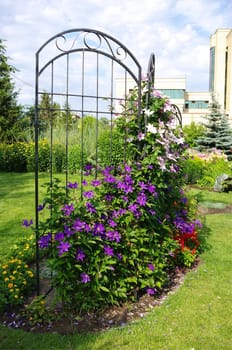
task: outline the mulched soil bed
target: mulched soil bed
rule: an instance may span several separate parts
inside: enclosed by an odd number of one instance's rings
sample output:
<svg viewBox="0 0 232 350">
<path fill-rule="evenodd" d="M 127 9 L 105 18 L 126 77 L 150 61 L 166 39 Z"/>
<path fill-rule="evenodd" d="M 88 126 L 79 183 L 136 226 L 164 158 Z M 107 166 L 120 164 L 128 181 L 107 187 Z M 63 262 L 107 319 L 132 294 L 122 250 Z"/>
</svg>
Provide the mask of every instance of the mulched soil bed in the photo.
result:
<svg viewBox="0 0 232 350">
<path fill-rule="evenodd" d="M 146 294 L 141 297 L 137 302 L 125 304 L 119 307 L 111 307 L 104 311 L 97 313 L 87 313 L 83 315 L 73 314 L 63 315 L 63 311 L 61 307 L 57 307 L 54 312 L 58 315 L 62 315 L 59 320 L 44 324 L 30 325 L 29 320 L 22 316 L 22 309 L 14 310 L 8 310 L 0 316 L 0 323 L 8 327 L 16 329 L 21 329 L 25 331 L 45 333 L 46 332 L 64 334 L 82 333 L 91 332 L 97 332 L 107 330 L 113 327 L 122 327 L 126 324 L 133 321 L 144 317 L 146 313 L 153 309 L 154 307 L 158 306 L 183 283 L 184 277 L 186 273 L 190 269 L 176 269 L 176 271 L 171 273 L 169 277 L 170 282 L 168 286 L 161 291 L 155 298 Z M 45 289 L 48 285 L 48 280 L 41 280 L 42 286 Z M 195 265 L 192 269 L 197 267 L 199 261 L 197 261 Z M 53 297 L 48 295 L 48 299 Z"/>
</svg>

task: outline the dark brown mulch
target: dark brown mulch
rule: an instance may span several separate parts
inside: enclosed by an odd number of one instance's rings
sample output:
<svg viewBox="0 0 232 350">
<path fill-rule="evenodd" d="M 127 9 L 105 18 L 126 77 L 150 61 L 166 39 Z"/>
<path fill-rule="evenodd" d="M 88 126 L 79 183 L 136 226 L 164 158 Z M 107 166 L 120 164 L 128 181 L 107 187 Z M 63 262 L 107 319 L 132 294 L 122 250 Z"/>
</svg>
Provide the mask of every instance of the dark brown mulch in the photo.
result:
<svg viewBox="0 0 232 350">
<path fill-rule="evenodd" d="M 50 323 L 39 323 L 35 325 L 31 325 L 29 320 L 22 316 L 22 310 L 5 312 L 4 314 L 0 315 L 0 323 L 12 328 L 22 329 L 26 331 L 43 333 L 46 332 L 50 332 L 64 334 L 82 333 L 91 332 L 97 332 L 107 330 L 113 327 L 122 327 L 128 323 L 144 317 L 147 312 L 158 306 L 167 298 L 169 294 L 174 293 L 183 282 L 185 274 L 190 269 L 176 269 L 176 271 L 171 273 L 169 277 L 170 282 L 168 286 L 155 296 L 143 295 L 137 302 L 125 304 L 118 307 L 111 307 L 106 310 L 99 313 L 87 313 L 83 315 L 74 314 L 70 313 L 65 315 L 61 307 L 58 307 L 51 312 L 56 312 L 59 319 Z M 47 288 L 48 284 L 48 280 L 44 280 L 42 288 Z M 49 304 L 52 298 L 52 293 L 48 297 L 47 303 Z M 193 268 L 196 268 L 199 262 L 198 260 Z"/>
</svg>

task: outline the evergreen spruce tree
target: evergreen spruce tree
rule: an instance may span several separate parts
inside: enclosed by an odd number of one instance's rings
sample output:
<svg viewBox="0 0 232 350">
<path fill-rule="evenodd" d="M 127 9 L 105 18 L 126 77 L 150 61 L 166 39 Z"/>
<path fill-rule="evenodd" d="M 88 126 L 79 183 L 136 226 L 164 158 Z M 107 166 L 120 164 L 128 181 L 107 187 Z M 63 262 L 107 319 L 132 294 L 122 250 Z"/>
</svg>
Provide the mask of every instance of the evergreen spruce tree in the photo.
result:
<svg viewBox="0 0 232 350">
<path fill-rule="evenodd" d="M 22 107 L 18 105 L 17 100 L 18 92 L 15 91 L 15 87 L 12 79 L 11 74 L 17 70 L 8 63 L 8 58 L 6 55 L 6 49 L 2 39 L 0 39 L 0 141 L 3 142 L 12 143 L 15 139 L 15 134 L 17 131 L 17 122 L 21 115 Z"/>
<path fill-rule="evenodd" d="M 216 148 L 221 150 L 226 154 L 228 159 L 231 160 L 232 160 L 232 131 L 227 117 L 224 115 L 221 120 L 218 131 L 218 135 L 216 144 Z"/>
<path fill-rule="evenodd" d="M 231 158 L 232 140 L 232 134 L 230 125 L 228 120 L 224 113 L 221 112 L 221 108 L 214 95 L 212 95 L 212 101 L 210 107 L 210 114 L 206 118 L 208 122 L 204 124 L 205 130 L 203 135 L 197 139 L 197 148 L 202 151 L 216 149 L 222 150 L 229 158 Z"/>
</svg>

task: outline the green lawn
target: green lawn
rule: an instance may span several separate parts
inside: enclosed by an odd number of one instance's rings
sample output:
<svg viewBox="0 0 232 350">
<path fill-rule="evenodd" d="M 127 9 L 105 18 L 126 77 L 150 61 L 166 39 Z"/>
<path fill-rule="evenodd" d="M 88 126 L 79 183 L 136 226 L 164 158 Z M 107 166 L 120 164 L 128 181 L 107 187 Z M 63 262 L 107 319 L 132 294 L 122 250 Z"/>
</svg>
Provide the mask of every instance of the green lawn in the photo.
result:
<svg viewBox="0 0 232 350">
<path fill-rule="evenodd" d="M 209 238 L 211 249 L 202 255 L 200 264 L 197 269 L 190 272 L 186 275 L 183 285 L 166 299 L 160 307 L 156 307 L 142 319 L 122 327 L 99 333 L 63 336 L 58 334 L 43 334 L 27 333 L 20 330 L 13 330 L 0 326 L 0 349 L 5 350 L 97 350 L 162 350 L 232 350 L 232 253 L 232 214 L 215 214 L 206 216 L 206 221 L 211 230 Z M 0 207 L 5 209 L 5 213 L 16 210 L 21 224 L 21 216 L 25 217 L 30 205 L 23 212 L 22 208 L 31 195 L 33 179 L 32 175 L 0 174 L 7 184 L 10 180 L 14 181 L 12 196 L 16 202 L 12 202 L 10 193 L 2 189 L 2 180 L 0 187 L 1 193 L 5 193 L 4 197 L 0 196 Z M 203 200 L 232 204 L 231 194 L 201 192 Z M 5 246 L 1 243 L 11 235 L 15 237 L 14 229 L 10 227 L 14 216 L 11 212 L 12 219 L 8 218 L 8 223 L 4 223 L 6 229 L 1 230 L 0 253 L 4 252 Z M 19 231 L 24 234 L 20 226 L 18 226 Z M 16 219 L 13 227 L 17 227 Z M 16 184 L 19 186 L 17 191 Z"/>
</svg>

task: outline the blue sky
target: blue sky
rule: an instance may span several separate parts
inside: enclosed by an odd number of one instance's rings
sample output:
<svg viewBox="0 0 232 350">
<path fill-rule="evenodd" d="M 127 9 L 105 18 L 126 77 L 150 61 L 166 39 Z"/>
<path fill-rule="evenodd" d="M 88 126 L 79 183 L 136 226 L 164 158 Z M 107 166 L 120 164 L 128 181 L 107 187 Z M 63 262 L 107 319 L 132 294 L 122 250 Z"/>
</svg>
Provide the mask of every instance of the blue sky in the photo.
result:
<svg viewBox="0 0 232 350">
<path fill-rule="evenodd" d="M 19 97 L 19 102 L 23 104 L 32 105 L 34 100 L 35 53 L 45 41 L 57 33 L 74 28 L 90 28 L 106 32 L 120 41 L 134 54 L 142 66 L 144 74 L 146 72 L 149 56 L 152 51 L 156 56 L 156 77 L 186 77 L 188 91 L 208 91 L 209 53 L 209 36 L 214 33 L 217 28 L 232 28 L 232 2 L 227 0 L 108 0 L 86 0 L 82 1 L 74 0 L 0 0 L 0 38 L 6 40 L 7 53 L 10 58 L 9 62 L 19 70 L 15 75 L 14 80 L 16 84 L 16 88 L 20 90 Z"/>
</svg>

